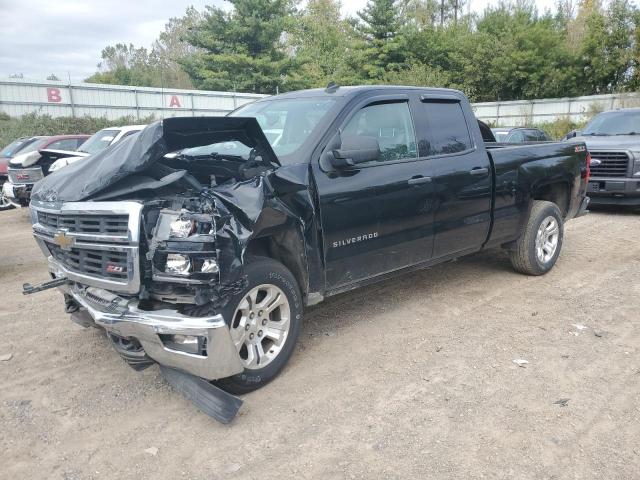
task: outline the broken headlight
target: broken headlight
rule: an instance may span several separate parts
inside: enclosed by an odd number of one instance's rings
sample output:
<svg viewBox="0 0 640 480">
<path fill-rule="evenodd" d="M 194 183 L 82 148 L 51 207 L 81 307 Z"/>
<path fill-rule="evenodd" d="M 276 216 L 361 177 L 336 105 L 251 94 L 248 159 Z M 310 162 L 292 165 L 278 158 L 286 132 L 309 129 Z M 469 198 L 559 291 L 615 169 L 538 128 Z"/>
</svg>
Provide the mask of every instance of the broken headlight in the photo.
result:
<svg viewBox="0 0 640 480">
<path fill-rule="evenodd" d="M 156 272 L 161 272 L 165 275 L 173 277 L 183 277 L 182 281 L 209 281 L 220 272 L 215 245 L 215 226 L 213 217 L 209 214 L 201 214 L 182 209 L 181 211 L 169 210 L 160 210 L 154 233 L 154 239 L 152 243 L 154 268 Z"/>
<path fill-rule="evenodd" d="M 165 273 L 173 275 L 190 275 L 192 267 L 191 261 L 189 257 L 185 255 L 172 253 L 167 255 L 165 267 Z"/>
</svg>

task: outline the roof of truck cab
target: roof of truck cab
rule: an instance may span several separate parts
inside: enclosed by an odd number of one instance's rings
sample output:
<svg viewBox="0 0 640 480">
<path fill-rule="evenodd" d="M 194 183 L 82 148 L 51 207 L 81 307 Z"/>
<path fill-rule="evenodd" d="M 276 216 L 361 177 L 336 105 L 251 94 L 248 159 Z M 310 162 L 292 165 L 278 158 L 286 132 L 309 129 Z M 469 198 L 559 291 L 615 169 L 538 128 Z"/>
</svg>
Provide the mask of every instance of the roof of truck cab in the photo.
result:
<svg viewBox="0 0 640 480">
<path fill-rule="evenodd" d="M 368 91 L 386 90 L 391 92 L 400 90 L 404 91 L 408 90 L 427 91 L 435 93 L 451 93 L 462 94 L 457 90 L 440 88 L 408 86 L 384 85 L 363 85 L 361 86 L 340 86 L 331 91 L 326 88 L 319 88 L 293 91 L 267 97 L 258 101 L 277 99 L 302 98 L 315 97 L 330 97 L 332 96 L 345 97 Z"/>
</svg>

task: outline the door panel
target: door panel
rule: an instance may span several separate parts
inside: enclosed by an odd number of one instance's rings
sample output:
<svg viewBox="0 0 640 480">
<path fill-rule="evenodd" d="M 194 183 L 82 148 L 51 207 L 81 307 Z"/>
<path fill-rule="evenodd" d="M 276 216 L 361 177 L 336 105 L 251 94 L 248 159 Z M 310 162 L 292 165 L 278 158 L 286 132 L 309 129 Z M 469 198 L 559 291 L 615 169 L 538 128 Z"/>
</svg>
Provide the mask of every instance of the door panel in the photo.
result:
<svg viewBox="0 0 640 480">
<path fill-rule="evenodd" d="M 323 233 L 325 244 L 326 281 L 328 289 L 337 288 L 429 259 L 433 245 L 433 193 L 430 179 L 431 167 L 429 162 L 418 158 L 415 134 L 412 123 L 407 129 L 406 122 L 409 106 L 407 101 L 393 102 L 394 108 L 374 108 L 375 97 L 364 105 L 356 107 L 353 115 L 346 123 L 341 132 L 346 135 L 363 135 L 377 137 L 381 153 L 379 161 L 328 171 L 318 167 L 315 175 L 320 204 Z M 358 114 L 369 106 L 372 110 Z M 327 151 L 322 155 L 332 155 Z"/>
<path fill-rule="evenodd" d="M 434 199 L 435 204 L 434 227 L 435 232 L 433 257 L 436 258 L 474 249 L 479 249 L 487 238 L 491 220 L 491 166 L 489 158 L 484 149 L 477 149 L 470 134 L 463 108 L 459 102 L 450 101 L 425 100 L 423 106 L 426 116 L 425 128 L 428 141 L 427 147 L 432 167 Z"/>
</svg>

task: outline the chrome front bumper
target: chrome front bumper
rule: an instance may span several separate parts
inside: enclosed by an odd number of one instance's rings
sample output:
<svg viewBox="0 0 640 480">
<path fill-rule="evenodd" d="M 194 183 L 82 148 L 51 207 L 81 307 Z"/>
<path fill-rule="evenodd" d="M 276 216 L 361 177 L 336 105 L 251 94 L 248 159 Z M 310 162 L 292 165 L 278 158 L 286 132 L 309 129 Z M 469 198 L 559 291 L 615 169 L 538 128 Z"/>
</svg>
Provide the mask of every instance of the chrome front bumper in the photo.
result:
<svg viewBox="0 0 640 480">
<path fill-rule="evenodd" d="M 101 289 L 73 284 L 59 288 L 71 297 L 81 306 L 80 315 L 89 315 L 96 325 L 117 336 L 129 339 L 134 338 L 139 342 L 147 355 L 159 364 L 175 368 L 208 380 L 214 380 L 234 375 L 243 371 L 242 363 L 230 335 L 229 329 L 221 315 L 206 317 L 189 317 L 171 309 L 149 311 L 140 309 L 137 300 L 128 300 Z M 161 335 L 183 335 L 203 337 L 206 341 L 206 354 L 200 355 L 179 351 L 168 347 L 163 341 Z M 49 258 L 50 266 L 55 275 L 55 261 Z"/>
</svg>

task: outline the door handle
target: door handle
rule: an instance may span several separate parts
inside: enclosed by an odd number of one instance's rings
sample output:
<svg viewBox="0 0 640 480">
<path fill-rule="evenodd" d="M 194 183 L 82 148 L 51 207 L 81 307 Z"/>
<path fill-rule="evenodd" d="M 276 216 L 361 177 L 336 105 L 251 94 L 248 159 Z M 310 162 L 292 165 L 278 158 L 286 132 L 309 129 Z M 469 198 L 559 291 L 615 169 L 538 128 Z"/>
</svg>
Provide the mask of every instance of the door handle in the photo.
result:
<svg viewBox="0 0 640 480">
<path fill-rule="evenodd" d="M 410 185 L 415 185 L 419 184 L 430 183 L 432 180 L 432 178 L 427 176 L 416 176 L 411 178 L 406 182 Z"/>
<path fill-rule="evenodd" d="M 489 172 L 488 168 L 484 168 L 476 167 L 476 168 L 471 169 L 469 173 L 472 175 L 485 175 L 489 173 Z"/>
</svg>

